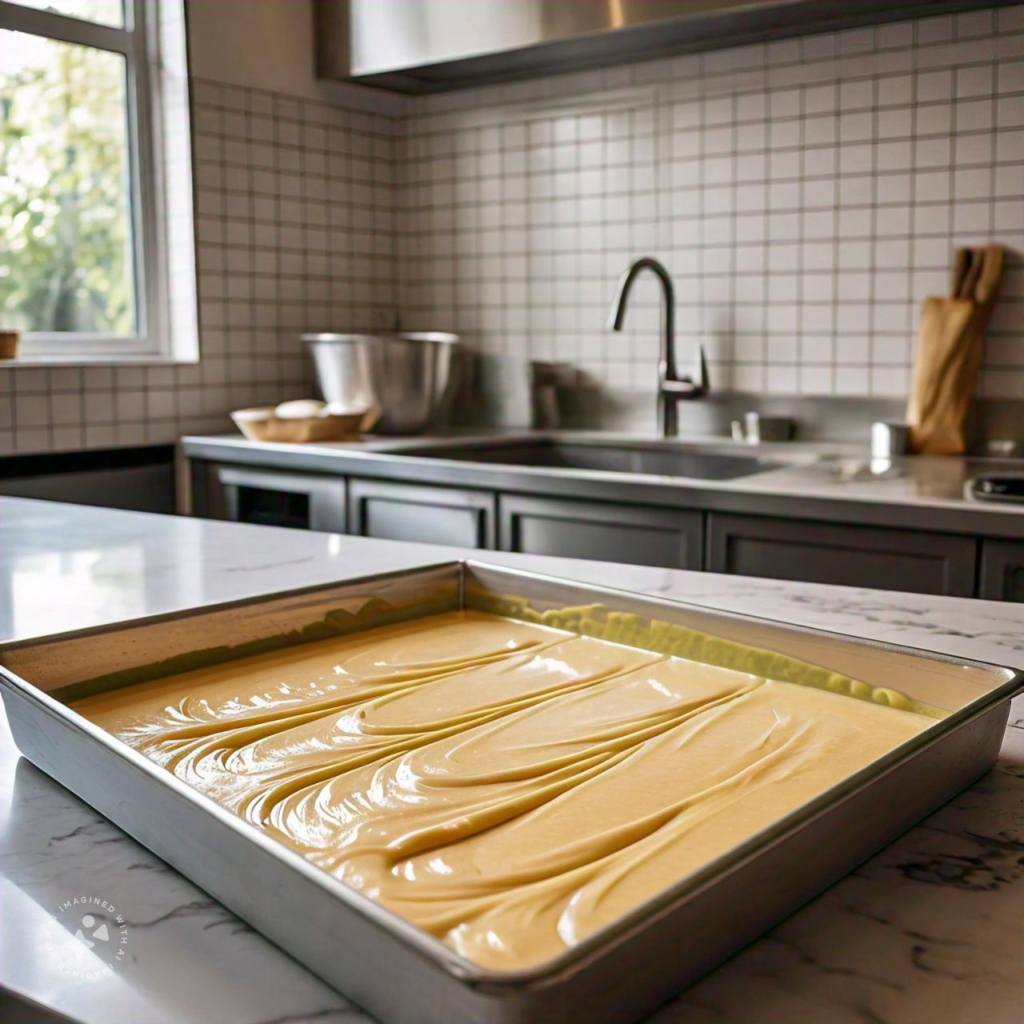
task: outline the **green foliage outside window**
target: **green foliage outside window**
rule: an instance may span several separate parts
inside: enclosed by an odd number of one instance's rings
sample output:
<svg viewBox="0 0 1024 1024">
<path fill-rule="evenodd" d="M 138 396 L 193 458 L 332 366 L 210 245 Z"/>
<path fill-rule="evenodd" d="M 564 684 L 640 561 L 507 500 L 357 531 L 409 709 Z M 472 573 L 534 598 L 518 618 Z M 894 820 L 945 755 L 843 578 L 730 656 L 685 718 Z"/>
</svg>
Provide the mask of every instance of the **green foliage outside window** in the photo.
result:
<svg viewBox="0 0 1024 1024">
<path fill-rule="evenodd" d="M 131 197 L 124 56 L 120 54 L 0 29 L 0 327 L 13 327 L 32 332 L 84 332 L 126 336 L 136 332 L 135 294 L 130 207 Z"/>
</svg>

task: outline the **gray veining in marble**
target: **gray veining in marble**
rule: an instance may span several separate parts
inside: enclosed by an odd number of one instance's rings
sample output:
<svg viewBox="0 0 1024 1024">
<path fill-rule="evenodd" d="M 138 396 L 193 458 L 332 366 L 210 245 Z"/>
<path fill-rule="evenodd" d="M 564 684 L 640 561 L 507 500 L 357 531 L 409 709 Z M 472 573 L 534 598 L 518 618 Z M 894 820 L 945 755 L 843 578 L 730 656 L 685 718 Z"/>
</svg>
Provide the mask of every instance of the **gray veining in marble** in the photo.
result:
<svg viewBox="0 0 1024 1024">
<path fill-rule="evenodd" d="M 997 767 L 919 826 L 650 1018 L 657 1024 L 1022 1024 L 1024 1012 L 1024 706 L 1018 700 Z M 148 1024 L 261 1024 L 301 1022 L 364 1024 L 369 1018 L 16 754 L 4 718 L 0 720 L 0 983 L 82 1022 Z M 438 560 L 458 551 L 0 498 L 0 638 L 27 637 Z M 490 560 L 968 657 L 1024 667 L 1024 607 L 494 553 Z M 77 894 L 106 898 L 124 915 L 129 935 L 125 962 L 87 978 L 72 978 L 65 969 L 80 947 L 66 923 L 53 921 L 60 904 Z"/>
</svg>

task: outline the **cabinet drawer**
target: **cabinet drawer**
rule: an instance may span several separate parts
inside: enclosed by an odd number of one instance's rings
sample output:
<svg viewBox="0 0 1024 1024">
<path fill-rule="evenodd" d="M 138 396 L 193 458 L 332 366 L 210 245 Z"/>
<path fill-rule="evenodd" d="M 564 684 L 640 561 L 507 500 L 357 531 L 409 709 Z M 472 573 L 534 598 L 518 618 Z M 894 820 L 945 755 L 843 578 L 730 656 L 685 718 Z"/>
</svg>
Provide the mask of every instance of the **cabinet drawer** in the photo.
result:
<svg viewBox="0 0 1024 1024">
<path fill-rule="evenodd" d="M 972 537 L 911 531 L 714 513 L 709 516 L 708 532 L 707 569 L 715 572 L 811 582 L 957 596 L 974 596 L 977 543 Z"/>
<path fill-rule="evenodd" d="M 533 554 L 589 559 L 672 568 L 700 569 L 702 561 L 702 518 L 700 512 L 657 509 L 627 505 L 502 495 L 500 499 L 500 540 L 502 550 Z"/>
<path fill-rule="evenodd" d="M 329 532 L 344 532 L 346 527 L 346 496 L 345 479 L 336 476 L 271 471 L 245 466 L 212 464 L 205 469 L 204 489 L 196 510 L 199 515 L 255 524 L 298 528 Z"/>
<path fill-rule="evenodd" d="M 408 484 L 352 479 L 349 483 L 349 532 L 359 536 L 383 539 L 441 544 L 481 549 L 494 548 L 495 498 L 491 492 L 429 487 Z"/>
</svg>

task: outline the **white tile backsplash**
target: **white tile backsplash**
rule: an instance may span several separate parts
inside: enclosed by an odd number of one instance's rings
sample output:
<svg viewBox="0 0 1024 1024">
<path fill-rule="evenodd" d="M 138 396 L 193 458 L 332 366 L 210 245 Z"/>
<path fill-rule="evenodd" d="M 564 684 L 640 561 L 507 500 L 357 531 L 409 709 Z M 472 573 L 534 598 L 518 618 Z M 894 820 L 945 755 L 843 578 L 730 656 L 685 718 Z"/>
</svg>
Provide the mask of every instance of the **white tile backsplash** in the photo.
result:
<svg viewBox="0 0 1024 1024">
<path fill-rule="evenodd" d="M 404 139 L 410 159 L 399 166 L 400 296 L 405 320 L 459 331 L 481 352 L 505 357 L 585 359 L 589 370 L 606 383 L 652 386 L 657 309 L 654 289 L 636 297 L 622 340 L 606 334 L 603 323 L 616 278 L 632 258 L 650 251 L 676 275 L 682 345 L 704 342 L 718 389 L 901 398 L 907 391 L 918 305 L 927 295 L 945 289 L 953 247 L 995 239 L 1012 250 L 1002 296 L 992 323 L 981 392 L 994 397 L 1019 392 L 1024 336 L 1024 59 L 1024 6 L 1015 6 L 688 56 L 532 82 L 529 90 L 499 86 L 413 101 Z M 505 320 L 488 327 L 476 279 L 482 258 L 514 247 L 526 276 L 514 299 L 504 296 Z M 503 162 L 485 162 L 483 132 L 491 110 L 527 179 Z M 501 217 L 515 189 L 515 218 Z"/>
</svg>

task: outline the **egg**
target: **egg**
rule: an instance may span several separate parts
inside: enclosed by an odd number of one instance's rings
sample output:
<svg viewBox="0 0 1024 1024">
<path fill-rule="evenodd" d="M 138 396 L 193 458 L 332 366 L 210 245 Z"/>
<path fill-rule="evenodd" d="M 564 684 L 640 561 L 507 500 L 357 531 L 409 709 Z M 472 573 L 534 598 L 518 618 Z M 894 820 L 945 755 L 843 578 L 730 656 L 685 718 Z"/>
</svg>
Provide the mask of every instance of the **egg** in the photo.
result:
<svg viewBox="0 0 1024 1024">
<path fill-rule="evenodd" d="M 323 401 L 312 399 L 286 401 L 276 406 L 275 416 L 280 419 L 305 419 L 318 417 L 322 415 L 326 406 Z"/>
</svg>

